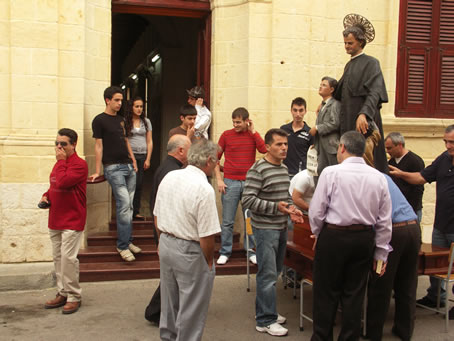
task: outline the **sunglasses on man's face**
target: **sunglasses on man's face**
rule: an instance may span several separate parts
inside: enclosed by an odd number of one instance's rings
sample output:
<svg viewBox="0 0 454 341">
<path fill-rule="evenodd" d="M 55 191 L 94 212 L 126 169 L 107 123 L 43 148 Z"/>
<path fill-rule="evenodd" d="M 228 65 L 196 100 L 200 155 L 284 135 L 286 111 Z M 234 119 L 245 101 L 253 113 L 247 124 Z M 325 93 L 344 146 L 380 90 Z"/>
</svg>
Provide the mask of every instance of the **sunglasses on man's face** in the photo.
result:
<svg viewBox="0 0 454 341">
<path fill-rule="evenodd" d="M 59 144 L 63 147 L 66 147 L 68 144 L 68 142 L 62 141 L 55 141 L 55 146 L 58 146 Z"/>
</svg>

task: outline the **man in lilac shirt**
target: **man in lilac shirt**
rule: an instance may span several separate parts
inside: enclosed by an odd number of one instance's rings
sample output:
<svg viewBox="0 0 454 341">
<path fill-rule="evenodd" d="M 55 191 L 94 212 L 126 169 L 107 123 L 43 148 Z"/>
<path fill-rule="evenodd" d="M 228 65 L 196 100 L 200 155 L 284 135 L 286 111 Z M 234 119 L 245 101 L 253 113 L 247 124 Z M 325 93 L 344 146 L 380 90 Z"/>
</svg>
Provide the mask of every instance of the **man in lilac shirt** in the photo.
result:
<svg viewBox="0 0 454 341">
<path fill-rule="evenodd" d="M 313 313 L 314 322 L 312 340 L 333 340 L 333 326 L 339 302 L 342 302 L 342 328 L 339 336 L 339 340 L 358 340 L 360 335 L 361 310 L 364 297 L 368 273 L 371 267 L 376 270 L 377 261 L 384 261 L 380 274 L 384 274 L 388 254 L 392 249 L 389 244 L 392 232 L 391 211 L 391 200 L 387 182 L 383 174 L 366 164 L 362 156 L 365 150 L 365 140 L 361 133 L 350 131 L 342 135 L 337 153 L 338 165 L 327 167 L 321 174 L 309 210 L 309 218 L 312 231 L 317 239 L 314 262 Z"/>
</svg>

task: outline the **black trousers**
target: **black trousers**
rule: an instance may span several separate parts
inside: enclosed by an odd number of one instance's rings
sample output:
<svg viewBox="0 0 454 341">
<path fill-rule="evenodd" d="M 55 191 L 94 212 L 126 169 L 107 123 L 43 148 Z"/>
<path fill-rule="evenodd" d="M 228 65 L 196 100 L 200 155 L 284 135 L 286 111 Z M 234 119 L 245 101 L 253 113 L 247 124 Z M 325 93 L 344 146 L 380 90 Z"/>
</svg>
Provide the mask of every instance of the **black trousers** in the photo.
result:
<svg viewBox="0 0 454 341">
<path fill-rule="evenodd" d="M 374 241 L 375 232 L 371 229 L 359 231 L 347 230 L 336 230 L 330 229 L 325 226 L 322 230 L 317 241 L 315 253 L 313 273 L 313 334 L 311 340 L 333 340 L 333 327 L 339 302 L 342 302 L 342 329 L 337 340 L 358 340 L 360 336 L 362 303 L 364 298 L 368 273 L 372 265 L 375 240 Z"/>
<path fill-rule="evenodd" d="M 136 158 L 138 170 L 136 174 L 136 187 L 134 196 L 133 201 L 133 216 L 135 216 L 139 213 L 141 205 L 141 199 L 143 183 L 144 175 L 144 165 L 146 158 L 146 154 L 134 154 L 135 158 Z"/>
<path fill-rule="evenodd" d="M 150 302 L 146 308 L 145 313 L 145 319 L 158 325 L 159 325 L 160 320 L 161 308 L 161 300 L 160 287 L 160 283 L 159 285 L 154 293 Z"/>
<path fill-rule="evenodd" d="M 392 291 L 394 288 L 395 298 L 394 331 L 398 335 L 404 340 L 410 340 L 413 334 L 416 303 L 418 258 L 421 242 L 421 232 L 419 224 L 415 224 L 402 227 L 394 228 L 391 243 L 393 250 L 389 255 L 386 271 L 382 277 L 372 274 L 369 281 L 368 294 L 367 325 L 367 336 L 374 341 L 382 340 L 383 328 L 389 307 Z"/>
</svg>

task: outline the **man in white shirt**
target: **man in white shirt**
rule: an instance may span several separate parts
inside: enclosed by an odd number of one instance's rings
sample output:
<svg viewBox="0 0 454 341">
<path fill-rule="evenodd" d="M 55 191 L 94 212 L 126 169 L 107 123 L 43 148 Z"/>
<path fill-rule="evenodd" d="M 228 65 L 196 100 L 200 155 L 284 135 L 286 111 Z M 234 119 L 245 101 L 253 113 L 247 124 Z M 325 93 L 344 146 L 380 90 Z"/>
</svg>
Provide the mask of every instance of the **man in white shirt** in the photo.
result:
<svg viewBox="0 0 454 341">
<path fill-rule="evenodd" d="M 155 225 L 160 236 L 159 243 L 160 270 L 161 286 L 161 303 L 160 336 L 162 340 L 201 340 L 206 318 L 214 280 L 215 272 L 213 261 L 215 240 L 213 236 L 221 231 L 216 206 L 214 190 L 207 180 L 217 164 L 217 145 L 211 141 L 204 139 L 190 147 L 188 154 L 188 166 L 184 169 L 172 171 L 166 175 L 159 186 L 153 213 L 155 217 Z"/>
<path fill-rule="evenodd" d="M 187 103 L 195 107 L 197 112 L 197 116 L 193 127 L 194 131 L 194 136 L 197 138 L 203 138 L 208 139 L 208 132 L 211 122 L 212 115 L 211 113 L 204 103 L 205 93 L 204 88 L 200 86 L 196 86 L 187 91 L 188 97 Z"/>
<path fill-rule="evenodd" d="M 297 174 L 293 177 L 290 183 L 289 192 L 292 198 L 293 203 L 304 212 L 306 215 L 309 209 L 309 205 L 313 196 L 315 189 L 314 174 L 309 169 L 305 169 Z"/>
</svg>

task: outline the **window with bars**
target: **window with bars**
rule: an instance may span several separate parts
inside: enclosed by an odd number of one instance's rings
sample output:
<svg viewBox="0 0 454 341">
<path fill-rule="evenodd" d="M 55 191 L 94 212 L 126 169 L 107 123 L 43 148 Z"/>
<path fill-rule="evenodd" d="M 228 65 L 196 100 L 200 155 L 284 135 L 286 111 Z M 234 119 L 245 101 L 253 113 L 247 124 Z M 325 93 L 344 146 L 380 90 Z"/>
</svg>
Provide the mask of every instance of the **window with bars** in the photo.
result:
<svg viewBox="0 0 454 341">
<path fill-rule="evenodd" d="M 398 44 L 398 54 L 396 100 L 396 116 L 407 117 L 454 118 L 454 0 L 400 0 L 400 18 Z"/>
</svg>

